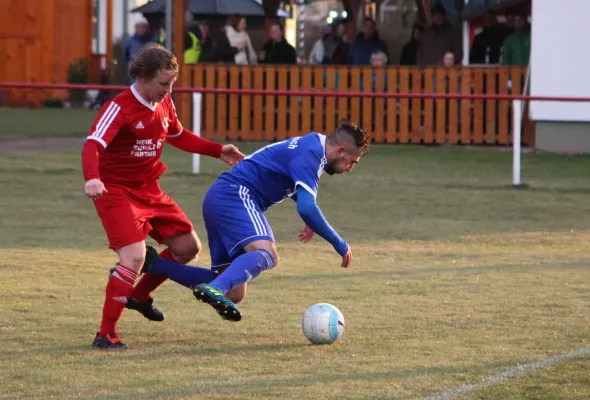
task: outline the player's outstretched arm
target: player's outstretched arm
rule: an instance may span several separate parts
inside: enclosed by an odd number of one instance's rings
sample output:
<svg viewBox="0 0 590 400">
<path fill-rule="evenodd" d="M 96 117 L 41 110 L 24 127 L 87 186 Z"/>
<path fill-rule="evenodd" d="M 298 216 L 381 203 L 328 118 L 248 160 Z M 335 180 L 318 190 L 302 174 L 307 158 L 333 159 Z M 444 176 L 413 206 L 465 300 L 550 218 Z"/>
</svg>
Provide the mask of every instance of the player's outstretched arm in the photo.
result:
<svg viewBox="0 0 590 400">
<path fill-rule="evenodd" d="M 244 155 L 233 145 L 223 145 L 219 143 L 202 138 L 185 129 L 180 134 L 173 137 L 168 137 L 167 141 L 173 146 L 190 153 L 199 154 L 221 159 L 230 165 L 234 165 L 243 159 Z"/>
<path fill-rule="evenodd" d="M 332 244 L 334 248 L 343 258 L 342 267 L 347 268 L 352 258 L 350 247 L 338 234 L 330 225 L 322 213 L 312 193 L 299 186 L 297 193 L 297 210 L 299 214 L 308 227 L 327 241 Z"/>
<path fill-rule="evenodd" d="M 83 174 L 85 181 L 85 193 L 89 198 L 96 199 L 102 196 L 103 194 L 108 192 L 100 179 L 99 170 L 99 155 L 103 148 L 99 143 L 93 140 L 87 140 L 83 148 L 82 155 L 82 164 Z"/>
</svg>

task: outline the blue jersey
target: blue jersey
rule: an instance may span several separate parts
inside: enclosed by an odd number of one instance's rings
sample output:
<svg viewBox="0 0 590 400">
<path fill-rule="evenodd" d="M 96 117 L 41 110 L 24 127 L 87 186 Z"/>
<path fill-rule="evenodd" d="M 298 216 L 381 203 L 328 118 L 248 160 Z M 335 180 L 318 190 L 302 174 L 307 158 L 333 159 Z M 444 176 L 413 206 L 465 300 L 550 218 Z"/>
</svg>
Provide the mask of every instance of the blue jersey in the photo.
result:
<svg viewBox="0 0 590 400">
<path fill-rule="evenodd" d="M 326 157 L 325 150 L 326 136 L 315 132 L 301 137 L 297 137 L 269 145 L 248 156 L 230 171 L 221 175 L 220 179 L 244 186 L 249 189 L 250 194 L 262 211 L 282 201 L 287 197 L 295 194 L 298 186 L 303 187 L 315 197 L 317 193 L 319 180 L 326 164 Z"/>
</svg>

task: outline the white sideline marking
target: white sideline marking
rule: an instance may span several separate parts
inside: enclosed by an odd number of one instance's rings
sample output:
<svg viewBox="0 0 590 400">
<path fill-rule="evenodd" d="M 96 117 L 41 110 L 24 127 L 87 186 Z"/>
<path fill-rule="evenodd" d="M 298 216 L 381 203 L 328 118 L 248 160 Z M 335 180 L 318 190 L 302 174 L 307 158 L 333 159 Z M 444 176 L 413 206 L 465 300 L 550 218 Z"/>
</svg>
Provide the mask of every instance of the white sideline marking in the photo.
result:
<svg viewBox="0 0 590 400">
<path fill-rule="evenodd" d="M 571 351 L 567 353 L 550 358 L 531 362 L 511 368 L 499 374 L 485 378 L 481 383 L 465 385 L 436 394 L 425 398 L 425 400 L 445 400 L 454 399 L 467 393 L 489 386 L 499 383 L 505 380 L 519 377 L 534 369 L 551 366 L 584 355 L 590 354 L 590 345 L 583 348 Z"/>
</svg>

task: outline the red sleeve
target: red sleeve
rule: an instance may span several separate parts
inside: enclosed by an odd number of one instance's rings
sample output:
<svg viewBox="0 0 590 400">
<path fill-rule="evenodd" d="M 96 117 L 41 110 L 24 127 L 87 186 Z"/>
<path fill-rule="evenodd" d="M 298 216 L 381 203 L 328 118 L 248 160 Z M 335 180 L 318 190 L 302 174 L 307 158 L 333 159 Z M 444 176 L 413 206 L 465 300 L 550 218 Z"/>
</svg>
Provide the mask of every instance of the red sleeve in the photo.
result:
<svg viewBox="0 0 590 400">
<path fill-rule="evenodd" d="M 205 139 L 202 138 L 196 135 L 192 132 L 184 129 L 179 136 L 172 137 L 168 136 L 167 141 L 173 146 L 190 153 L 195 153 L 209 156 L 219 158 L 221 154 L 222 144 Z"/>
<path fill-rule="evenodd" d="M 104 104 L 94 122 L 87 140 L 93 140 L 99 143 L 105 148 L 107 147 L 119 132 L 124 123 L 124 118 L 119 105 L 113 101 L 111 101 Z"/>
<path fill-rule="evenodd" d="M 97 141 L 87 140 L 84 145 L 82 153 L 82 164 L 83 174 L 85 181 L 92 179 L 100 179 L 99 170 L 99 155 L 103 150 Z"/>
</svg>

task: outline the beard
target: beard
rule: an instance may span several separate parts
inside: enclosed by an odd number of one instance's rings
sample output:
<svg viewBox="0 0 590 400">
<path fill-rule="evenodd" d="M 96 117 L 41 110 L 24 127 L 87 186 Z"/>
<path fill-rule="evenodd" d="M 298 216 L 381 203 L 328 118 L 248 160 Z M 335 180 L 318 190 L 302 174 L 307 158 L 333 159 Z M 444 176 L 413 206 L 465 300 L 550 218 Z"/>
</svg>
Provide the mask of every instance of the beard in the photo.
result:
<svg viewBox="0 0 590 400">
<path fill-rule="evenodd" d="M 332 160 L 327 162 L 324 168 L 324 171 L 329 175 L 333 175 L 337 173 L 336 168 L 337 160 Z"/>
</svg>

